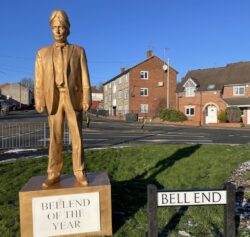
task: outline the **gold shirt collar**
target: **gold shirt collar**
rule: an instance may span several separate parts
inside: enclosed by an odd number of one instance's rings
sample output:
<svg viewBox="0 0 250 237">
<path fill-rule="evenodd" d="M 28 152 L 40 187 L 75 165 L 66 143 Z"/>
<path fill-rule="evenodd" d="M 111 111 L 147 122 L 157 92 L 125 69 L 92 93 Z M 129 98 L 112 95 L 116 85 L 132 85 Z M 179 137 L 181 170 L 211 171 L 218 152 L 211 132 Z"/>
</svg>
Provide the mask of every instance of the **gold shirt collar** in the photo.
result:
<svg viewBox="0 0 250 237">
<path fill-rule="evenodd" d="M 57 48 L 62 48 L 68 45 L 68 42 L 60 43 L 57 42 L 53 45 Z"/>
</svg>

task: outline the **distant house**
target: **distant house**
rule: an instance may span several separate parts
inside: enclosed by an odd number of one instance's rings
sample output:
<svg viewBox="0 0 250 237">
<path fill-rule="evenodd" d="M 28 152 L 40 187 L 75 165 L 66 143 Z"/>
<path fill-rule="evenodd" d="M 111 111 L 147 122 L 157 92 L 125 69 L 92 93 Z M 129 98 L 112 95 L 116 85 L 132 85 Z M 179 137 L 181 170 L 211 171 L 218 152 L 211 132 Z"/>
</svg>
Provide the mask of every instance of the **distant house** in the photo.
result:
<svg viewBox="0 0 250 237">
<path fill-rule="evenodd" d="M 176 80 L 177 72 L 174 68 L 170 67 L 169 76 L 169 81 L 167 81 L 168 77 L 168 70 L 163 60 L 152 54 L 152 50 L 148 50 L 146 55 L 146 59 L 128 69 L 122 68 L 120 73 L 113 78 L 103 84 L 104 88 L 104 109 L 109 111 L 109 115 L 115 116 L 119 115 L 121 116 L 131 112 L 136 113 L 140 116 L 155 117 L 159 111 L 159 108 L 168 106 L 175 109 L 176 103 L 175 97 L 176 85 Z"/>
<path fill-rule="evenodd" d="M 33 94 L 30 89 L 24 86 L 19 83 L 9 84 L 11 83 L 7 83 L 0 85 L 1 94 L 8 100 L 9 99 L 10 99 L 19 103 L 24 106 L 28 106 L 28 105 L 32 104 L 33 100 Z"/>
<path fill-rule="evenodd" d="M 178 85 L 177 88 L 177 109 L 185 113 L 191 123 L 198 125 L 202 125 L 214 123 L 218 123 L 218 114 L 222 111 L 231 106 L 236 106 L 240 108 L 242 112 L 242 120 L 244 124 L 250 124 L 250 62 L 239 62 L 226 65 L 225 67 L 212 68 L 189 71 Z"/>
<path fill-rule="evenodd" d="M 92 88 L 91 86 L 92 96 L 92 104 L 91 109 L 103 109 L 103 91 L 101 89 L 97 89 L 94 85 Z"/>
</svg>

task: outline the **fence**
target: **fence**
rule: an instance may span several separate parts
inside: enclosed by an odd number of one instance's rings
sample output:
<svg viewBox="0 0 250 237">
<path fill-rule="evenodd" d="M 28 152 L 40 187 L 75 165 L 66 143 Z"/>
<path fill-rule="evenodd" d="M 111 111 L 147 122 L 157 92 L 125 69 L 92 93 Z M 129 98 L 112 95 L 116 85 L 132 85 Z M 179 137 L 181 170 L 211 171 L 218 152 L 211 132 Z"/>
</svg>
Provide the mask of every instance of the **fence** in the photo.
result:
<svg viewBox="0 0 250 237">
<path fill-rule="evenodd" d="M 40 147 L 48 147 L 49 143 L 49 128 L 47 122 L 34 123 L 26 122 L 24 123 L 6 123 L 0 124 L 0 149 L 12 149 L 19 148 Z M 66 146 L 71 144 L 71 139 L 68 127 L 66 122 L 64 128 L 63 145 Z"/>
</svg>

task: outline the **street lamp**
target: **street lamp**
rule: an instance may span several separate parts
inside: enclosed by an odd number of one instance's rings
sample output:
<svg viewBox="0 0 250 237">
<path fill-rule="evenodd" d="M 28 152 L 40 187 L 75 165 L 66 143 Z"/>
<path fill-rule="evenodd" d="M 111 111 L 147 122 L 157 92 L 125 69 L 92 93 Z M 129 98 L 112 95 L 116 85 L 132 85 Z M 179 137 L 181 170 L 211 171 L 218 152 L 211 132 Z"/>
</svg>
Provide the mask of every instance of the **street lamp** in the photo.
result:
<svg viewBox="0 0 250 237">
<path fill-rule="evenodd" d="M 20 89 L 19 87 L 20 91 L 20 110 L 21 108 L 21 81 L 19 84 Z"/>
<path fill-rule="evenodd" d="M 167 70 L 167 109 L 169 109 L 169 83 L 170 69 L 170 61 L 169 58 L 167 64 L 164 63 L 163 68 L 163 69 L 166 73 Z"/>
</svg>

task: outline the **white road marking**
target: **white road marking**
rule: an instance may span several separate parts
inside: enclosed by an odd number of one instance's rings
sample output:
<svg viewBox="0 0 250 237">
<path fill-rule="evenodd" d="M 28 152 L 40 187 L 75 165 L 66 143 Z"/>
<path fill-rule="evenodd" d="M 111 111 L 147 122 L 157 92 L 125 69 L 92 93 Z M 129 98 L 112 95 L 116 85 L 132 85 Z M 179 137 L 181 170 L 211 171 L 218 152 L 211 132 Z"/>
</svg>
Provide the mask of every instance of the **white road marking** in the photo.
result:
<svg viewBox="0 0 250 237">
<path fill-rule="evenodd" d="M 184 139 L 176 140 L 178 139 L 173 140 L 167 139 L 151 139 L 153 140 L 149 139 L 142 139 L 137 141 L 148 142 L 156 142 L 154 143 L 161 142 L 212 142 L 212 140 L 196 140 Z"/>
<path fill-rule="evenodd" d="M 83 138 L 84 141 L 105 141 L 109 139 L 102 139 L 94 138 L 96 139 L 87 138 Z"/>
<path fill-rule="evenodd" d="M 178 134 L 156 134 L 156 136 L 160 136 L 173 137 L 183 137 L 184 135 Z M 187 137 L 196 137 L 199 138 L 197 137 L 202 138 L 206 136 L 201 135 L 196 135 L 188 134 L 190 135 L 186 135 L 184 136 Z"/>
<path fill-rule="evenodd" d="M 12 149 L 4 152 L 5 153 L 18 153 L 28 151 L 33 151 L 33 152 L 38 150 L 36 149 Z"/>
<path fill-rule="evenodd" d="M 167 134 L 171 134 L 186 135 L 191 135 L 194 133 L 186 132 L 177 132 L 171 131 L 173 132 L 170 131 L 165 133 Z M 198 135 L 207 135 L 210 133 L 195 133 Z"/>
<path fill-rule="evenodd" d="M 86 134 L 93 135 L 91 134 L 96 135 L 101 135 L 106 133 L 96 132 L 89 132 L 85 131 L 84 134 Z"/>
</svg>

